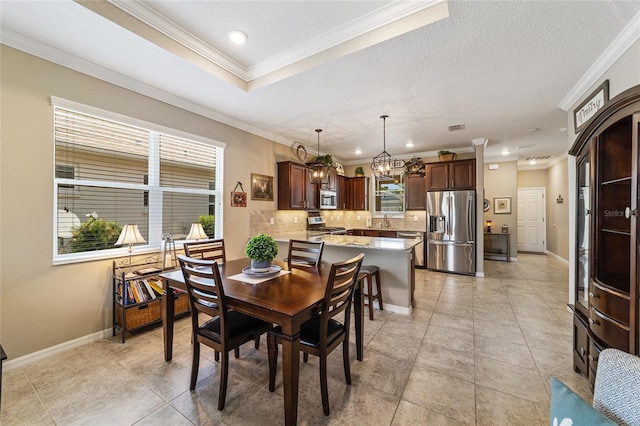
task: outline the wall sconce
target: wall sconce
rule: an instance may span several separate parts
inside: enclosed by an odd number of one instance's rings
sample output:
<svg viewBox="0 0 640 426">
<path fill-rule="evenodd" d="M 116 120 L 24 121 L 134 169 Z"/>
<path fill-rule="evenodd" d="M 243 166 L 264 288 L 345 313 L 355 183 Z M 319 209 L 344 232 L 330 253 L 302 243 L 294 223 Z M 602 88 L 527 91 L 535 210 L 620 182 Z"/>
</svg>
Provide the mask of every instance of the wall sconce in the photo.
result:
<svg viewBox="0 0 640 426">
<path fill-rule="evenodd" d="M 487 233 L 491 233 L 492 220 L 491 222 L 491 220 L 487 220 L 486 222 L 487 228 Z"/>
<path fill-rule="evenodd" d="M 209 238 L 207 234 L 205 232 L 201 223 L 193 223 L 191 226 L 189 233 L 186 237 L 186 240 L 196 240 L 205 239 Z"/>
<path fill-rule="evenodd" d="M 559 204 L 563 204 L 563 200 L 564 201 L 562 196 L 561 195 L 560 193 L 556 201 L 558 205 Z"/>
</svg>

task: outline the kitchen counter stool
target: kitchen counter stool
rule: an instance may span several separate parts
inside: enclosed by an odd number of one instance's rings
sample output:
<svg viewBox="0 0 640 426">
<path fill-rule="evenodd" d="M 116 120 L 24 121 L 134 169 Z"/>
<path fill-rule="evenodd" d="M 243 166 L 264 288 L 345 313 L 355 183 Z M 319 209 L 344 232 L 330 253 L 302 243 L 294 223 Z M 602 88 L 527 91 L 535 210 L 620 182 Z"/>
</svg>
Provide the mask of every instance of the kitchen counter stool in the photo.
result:
<svg viewBox="0 0 640 426">
<path fill-rule="evenodd" d="M 361 281 L 361 288 L 364 294 L 365 286 L 363 280 L 366 280 L 366 287 L 365 301 L 364 305 L 368 307 L 370 320 L 374 320 L 373 307 L 373 301 L 377 299 L 380 310 L 383 310 L 383 304 L 381 292 L 381 285 L 380 280 L 379 267 L 372 265 L 362 265 L 360 269 L 358 280 Z M 376 294 L 373 293 L 373 279 L 375 276 Z"/>
</svg>

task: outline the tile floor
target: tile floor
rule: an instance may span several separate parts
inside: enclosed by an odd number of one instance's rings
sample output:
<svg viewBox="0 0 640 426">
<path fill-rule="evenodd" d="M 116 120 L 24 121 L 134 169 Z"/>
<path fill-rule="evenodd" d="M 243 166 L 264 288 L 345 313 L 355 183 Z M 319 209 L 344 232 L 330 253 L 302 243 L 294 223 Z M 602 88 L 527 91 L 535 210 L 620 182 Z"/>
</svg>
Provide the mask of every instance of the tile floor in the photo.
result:
<svg viewBox="0 0 640 426">
<path fill-rule="evenodd" d="M 572 316 L 566 309 L 568 265 L 549 256 L 520 254 L 518 262 L 509 263 L 490 261 L 485 263 L 485 279 L 417 270 L 416 307 L 410 317 L 376 310 L 374 320 L 365 322 L 365 357 L 363 362 L 355 361 L 355 344 L 351 351 L 352 386 L 345 385 L 340 350 L 332 352 L 329 373 L 331 416 L 323 416 L 319 387 L 317 358 L 311 357 L 308 364 L 302 364 L 299 398 L 299 424 L 404 425 L 548 425 L 549 379 L 554 374 L 590 402 L 591 396 L 587 381 L 572 370 Z M 217 411 L 218 372 L 212 350 L 203 346 L 198 385 L 193 393 L 188 389 L 191 351 L 189 321 L 185 319 L 177 322 L 173 361 L 163 362 L 162 329 L 158 328 L 129 338 L 124 345 L 116 338 L 93 343 L 35 364 L 5 372 L 0 424 L 13 425 L 81 424 L 100 425 L 278 425 L 284 423 L 281 378 L 274 394 L 267 391 L 268 371 L 265 338 L 257 351 L 250 343 L 241 348 L 241 359 L 231 361 L 226 406 L 223 412 Z"/>
</svg>

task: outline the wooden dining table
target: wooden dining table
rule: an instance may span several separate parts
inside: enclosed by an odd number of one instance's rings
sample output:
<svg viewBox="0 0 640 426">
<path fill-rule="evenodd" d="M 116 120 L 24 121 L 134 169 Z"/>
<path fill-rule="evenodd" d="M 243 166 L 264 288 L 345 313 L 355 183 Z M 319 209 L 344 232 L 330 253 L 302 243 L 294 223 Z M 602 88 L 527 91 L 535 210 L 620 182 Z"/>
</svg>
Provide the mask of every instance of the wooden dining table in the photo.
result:
<svg viewBox="0 0 640 426">
<path fill-rule="evenodd" d="M 237 278 L 228 278 L 241 273 L 244 268 L 250 265 L 250 260 L 245 258 L 225 262 L 219 265 L 220 273 L 229 308 L 278 325 L 282 327 L 282 351 L 285 425 L 295 425 L 297 421 L 300 345 L 300 326 L 319 311 L 326 287 L 330 271 L 329 267 L 319 268 L 291 268 L 291 272 L 273 278 L 258 284 L 252 284 Z M 165 360 L 169 361 L 172 357 L 174 319 L 175 289 L 187 291 L 181 269 L 160 274 L 163 281 L 165 295 L 162 299 L 162 312 Z M 363 358 L 363 300 L 360 286 L 356 285 L 354 292 L 354 313 L 356 344 L 356 357 L 360 362 Z M 287 270 L 287 263 L 274 260 L 273 264 Z"/>
</svg>

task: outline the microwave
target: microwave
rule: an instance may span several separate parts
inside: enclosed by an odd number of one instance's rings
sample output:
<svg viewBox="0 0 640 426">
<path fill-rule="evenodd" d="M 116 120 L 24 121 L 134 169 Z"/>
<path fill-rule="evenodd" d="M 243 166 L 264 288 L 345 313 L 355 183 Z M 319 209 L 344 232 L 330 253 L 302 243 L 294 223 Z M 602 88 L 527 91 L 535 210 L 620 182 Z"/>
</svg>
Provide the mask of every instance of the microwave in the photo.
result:
<svg viewBox="0 0 640 426">
<path fill-rule="evenodd" d="M 337 209 L 337 192 L 333 190 L 320 190 L 319 194 L 320 204 L 320 209 Z"/>
</svg>

